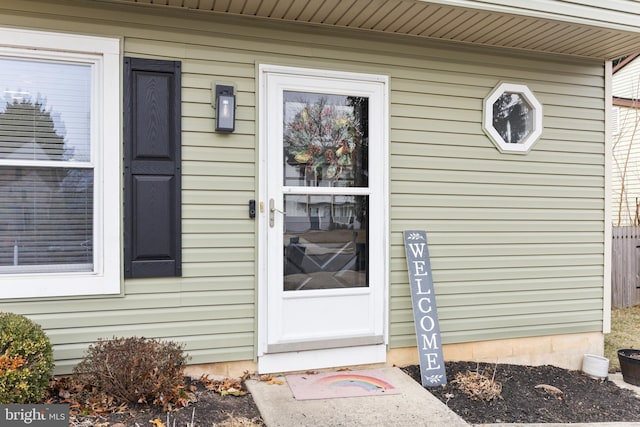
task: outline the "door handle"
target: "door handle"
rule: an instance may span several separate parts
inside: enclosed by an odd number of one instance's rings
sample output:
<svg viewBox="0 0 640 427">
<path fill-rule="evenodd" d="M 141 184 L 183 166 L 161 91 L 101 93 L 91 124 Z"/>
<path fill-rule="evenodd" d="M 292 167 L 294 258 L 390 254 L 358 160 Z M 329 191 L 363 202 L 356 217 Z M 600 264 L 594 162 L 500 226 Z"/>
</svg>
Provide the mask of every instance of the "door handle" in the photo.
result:
<svg viewBox="0 0 640 427">
<path fill-rule="evenodd" d="M 275 206 L 275 201 L 272 197 L 269 201 L 269 225 L 272 229 L 273 228 L 275 223 L 275 212 L 278 212 L 284 215 L 286 214 L 286 212 L 278 209 Z"/>
</svg>

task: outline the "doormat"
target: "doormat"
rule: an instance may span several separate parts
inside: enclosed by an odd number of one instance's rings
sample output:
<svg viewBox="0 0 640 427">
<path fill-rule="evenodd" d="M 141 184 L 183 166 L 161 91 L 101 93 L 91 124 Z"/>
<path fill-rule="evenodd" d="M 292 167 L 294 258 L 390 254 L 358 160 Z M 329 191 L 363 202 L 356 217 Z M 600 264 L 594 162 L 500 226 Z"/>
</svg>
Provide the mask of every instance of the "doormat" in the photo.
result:
<svg viewBox="0 0 640 427">
<path fill-rule="evenodd" d="M 370 396 L 396 394 L 400 394 L 402 392 L 394 387 L 386 378 L 382 370 L 363 370 L 361 371 L 353 371 L 331 372 L 312 374 L 294 374 L 285 376 L 291 390 L 296 400 L 328 399 L 336 398 Z"/>
</svg>

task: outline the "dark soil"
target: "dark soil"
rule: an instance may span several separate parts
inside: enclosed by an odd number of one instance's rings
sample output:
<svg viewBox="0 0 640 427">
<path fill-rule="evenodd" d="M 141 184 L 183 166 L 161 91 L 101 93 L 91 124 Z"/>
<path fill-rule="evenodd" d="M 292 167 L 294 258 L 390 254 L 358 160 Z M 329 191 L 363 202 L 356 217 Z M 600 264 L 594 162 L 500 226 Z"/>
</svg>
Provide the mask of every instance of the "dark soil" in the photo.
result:
<svg viewBox="0 0 640 427">
<path fill-rule="evenodd" d="M 534 366 L 479 364 L 472 362 L 446 362 L 448 385 L 427 389 L 450 408 L 471 424 L 499 423 L 560 423 L 640 421 L 640 400 L 632 391 L 620 388 L 612 382 L 593 379 L 577 371 L 571 371 L 551 366 Z M 73 417 L 71 425 L 78 427 L 82 426 L 115 427 L 143 426 L 158 427 L 186 426 L 193 421 L 194 427 L 209 427 L 214 425 L 222 427 L 252 427 L 265 425 L 250 393 L 241 396 L 221 395 L 195 380 L 194 401 L 179 410 L 167 413 L 158 408 L 145 405 L 130 406 L 99 415 Z M 476 373 L 501 385 L 500 396 L 488 401 L 471 399 L 460 388 L 470 389 L 469 383 L 455 382 L 458 374 Z M 402 369 L 420 383 L 419 365 L 412 365 Z M 162 424 L 152 422 L 158 419 Z M 485 383 L 478 388 L 486 387 Z"/>
<path fill-rule="evenodd" d="M 473 424 L 494 423 L 570 423 L 593 422 L 640 422 L 640 399 L 632 391 L 620 388 L 613 382 L 593 379 L 578 371 L 571 371 L 551 366 L 533 366 L 478 364 L 474 362 L 446 362 L 448 385 L 427 389 L 435 396 L 468 422 Z M 500 396 L 488 401 L 471 399 L 461 388 L 470 388 L 469 383 L 464 381 L 467 376 L 456 382 L 456 374 L 466 375 L 468 372 L 481 374 L 486 378 L 500 384 L 501 388 Z M 420 383 L 420 366 L 414 365 L 402 369 Z"/>
</svg>

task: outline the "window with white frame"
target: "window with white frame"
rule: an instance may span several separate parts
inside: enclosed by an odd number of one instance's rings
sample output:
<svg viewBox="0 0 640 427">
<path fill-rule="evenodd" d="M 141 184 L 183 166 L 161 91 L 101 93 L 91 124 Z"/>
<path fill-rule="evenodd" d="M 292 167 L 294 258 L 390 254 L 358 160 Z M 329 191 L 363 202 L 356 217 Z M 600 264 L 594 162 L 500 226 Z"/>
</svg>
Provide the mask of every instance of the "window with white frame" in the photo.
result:
<svg viewBox="0 0 640 427">
<path fill-rule="evenodd" d="M 120 87 L 120 45 L 118 39 L 0 28 L 0 232 L 0 298 L 41 297 L 119 293 L 120 289 L 119 248 L 119 157 L 120 112 L 118 92 L 112 89 Z"/>
<path fill-rule="evenodd" d="M 520 84 L 501 83 L 485 98 L 484 105 L 483 130 L 501 152 L 526 153 L 531 149 L 542 133 L 542 106 L 528 87 Z"/>
</svg>

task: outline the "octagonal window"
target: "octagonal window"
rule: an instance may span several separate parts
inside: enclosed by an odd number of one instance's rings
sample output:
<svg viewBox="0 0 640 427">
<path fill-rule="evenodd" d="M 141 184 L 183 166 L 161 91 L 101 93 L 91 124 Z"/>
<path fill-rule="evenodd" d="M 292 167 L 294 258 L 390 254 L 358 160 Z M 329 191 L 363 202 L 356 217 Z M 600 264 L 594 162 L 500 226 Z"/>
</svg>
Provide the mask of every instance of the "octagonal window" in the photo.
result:
<svg viewBox="0 0 640 427">
<path fill-rule="evenodd" d="M 501 152 L 527 153 L 540 136 L 542 131 L 542 107 L 533 94 L 526 86 L 506 83 L 500 83 L 485 100 L 484 111 L 483 129 Z"/>
</svg>

